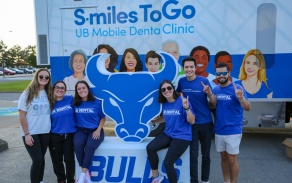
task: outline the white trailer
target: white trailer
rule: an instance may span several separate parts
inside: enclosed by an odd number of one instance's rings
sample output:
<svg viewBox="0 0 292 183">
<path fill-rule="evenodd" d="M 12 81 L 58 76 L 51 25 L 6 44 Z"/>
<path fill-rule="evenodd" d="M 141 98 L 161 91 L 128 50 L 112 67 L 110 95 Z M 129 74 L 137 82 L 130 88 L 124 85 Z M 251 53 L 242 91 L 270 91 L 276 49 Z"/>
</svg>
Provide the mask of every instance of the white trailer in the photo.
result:
<svg viewBox="0 0 292 183">
<path fill-rule="evenodd" d="M 35 0 L 37 42 L 38 64 L 43 66 L 50 63 L 53 81 L 62 80 L 73 73 L 69 68 L 68 63 L 70 54 L 75 50 L 80 49 L 84 50 L 88 57 L 92 56 L 94 49 L 100 44 L 109 44 L 115 49 L 119 56 L 119 64 L 114 68 L 118 70 L 123 51 L 127 48 L 135 48 L 144 62 L 145 54 L 150 50 L 161 51 L 163 42 L 172 39 L 178 43 L 180 56 L 178 63 L 186 56 L 188 56 L 194 47 L 201 45 L 209 49 L 210 55 L 207 71 L 214 75 L 214 58 L 217 52 L 224 50 L 230 53 L 232 58 L 233 68 L 231 75 L 238 79 L 240 69 L 244 56 L 249 50 L 257 48 L 262 52 L 266 62 L 266 68 L 260 68 L 265 69 L 268 87 L 272 92 L 272 97 L 262 96 L 249 98 L 252 104 L 252 110 L 244 114 L 245 118 L 243 122 L 245 129 L 251 128 L 256 129 L 284 129 L 290 120 L 292 109 L 292 81 L 292 74 L 290 66 L 292 66 L 292 4 L 290 0 L 181 0 L 135 0 L 109 0 L 105 1 L 97 0 Z"/>
</svg>

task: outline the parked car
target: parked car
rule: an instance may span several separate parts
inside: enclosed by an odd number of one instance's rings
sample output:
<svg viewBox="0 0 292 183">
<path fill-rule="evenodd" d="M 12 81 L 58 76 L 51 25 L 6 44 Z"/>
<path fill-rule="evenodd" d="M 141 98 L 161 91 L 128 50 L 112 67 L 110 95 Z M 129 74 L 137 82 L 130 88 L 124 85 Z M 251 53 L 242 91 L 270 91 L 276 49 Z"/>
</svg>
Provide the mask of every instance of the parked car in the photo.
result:
<svg viewBox="0 0 292 183">
<path fill-rule="evenodd" d="M 34 72 L 36 72 L 36 68 L 32 67 L 28 67 L 27 69 L 32 70 Z"/>
<path fill-rule="evenodd" d="M 3 71 L 0 71 L 0 75 L 2 76 L 3 75 Z"/>
<path fill-rule="evenodd" d="M 11 68 L 9 69 L 16 72 L 16 74 L 24 74 L 24 72 L 23 71 L 16 68 Z"/>
<path fill-rule="evenodd" d="M 33 72 L 33 71 L 26 68 L 18 68 L 18 69 L 23 71 L 25 75 L 26 74 L 32 74 Z"/>
<path fill-rule="evenodd" d="M 6 75 L 15 75 L 16 73 L 16 72 L 6 68 L 2 69 L 4 68 L 0 68 L 1 71 Z"/>
</svg>

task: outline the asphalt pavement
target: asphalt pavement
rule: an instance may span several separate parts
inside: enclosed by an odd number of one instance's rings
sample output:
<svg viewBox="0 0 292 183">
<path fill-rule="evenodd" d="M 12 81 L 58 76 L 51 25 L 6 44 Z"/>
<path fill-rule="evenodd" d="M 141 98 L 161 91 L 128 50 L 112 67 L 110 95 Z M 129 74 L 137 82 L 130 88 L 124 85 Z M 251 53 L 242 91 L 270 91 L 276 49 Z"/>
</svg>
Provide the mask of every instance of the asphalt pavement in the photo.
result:
<svg viewBox="0 0 292 183">
<path fill-rule="evenodd" d="M 292 137 L 290 134 L 267 134 L 245 133 L 244 132 L 238 158 L 240 166 L 240 175 L 239 173 L 238 183 L 288 183 L 292 182 L 292 161 L 285 156 L 286 148 L 282 143 L 286 138 Z M 15 112 L 17 105 L 16 101 L 21 93 L 8 94 L 0 93 L 0 113 L 4 110 L 9 111 L 5 113 L 0 114 L 0 139 L 5 140 L 8 144 L 8 149 L 4 151 L 0 152 L 0 183 L 29 183 L 29 176 L 31 161 L 29 156 L 24 146 L 20 133 L 18 116 Z M 212 141 L 211 152 L 211 164 L 210 183 L 222 183 L 223 181 L 220 162 L 220 154 L 215 151 L 214 141 Z M 44 183 L 55 183 L 56 179 L 53 170 L 49 153 L 47 150 L 46 159 L 46 163 L 44 179 Z M 111 126 L 105 131 L 113 130 Z M 7 99 L 10 94 L 11 99 Z M 109 133 L 106 135 L 113 135 Z"/>
</svg>

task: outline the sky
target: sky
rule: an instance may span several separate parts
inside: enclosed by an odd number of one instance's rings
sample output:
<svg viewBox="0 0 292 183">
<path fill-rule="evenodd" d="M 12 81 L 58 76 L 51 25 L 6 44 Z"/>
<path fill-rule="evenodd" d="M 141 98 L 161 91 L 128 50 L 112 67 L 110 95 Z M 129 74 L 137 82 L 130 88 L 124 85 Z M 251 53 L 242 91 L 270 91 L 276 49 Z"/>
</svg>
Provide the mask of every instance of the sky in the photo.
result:
<svg viewBox="0 0 292 183">
<path fill-rule="evenodd" d="M 34 7 L 34 0 L 0 0 L 0 40 L 3 40 L 6 45 L 10 48 L 15 45 L 19 45 L 23 48 L 29 45 L 36 45 L 36 37 Z"/>
</svg>

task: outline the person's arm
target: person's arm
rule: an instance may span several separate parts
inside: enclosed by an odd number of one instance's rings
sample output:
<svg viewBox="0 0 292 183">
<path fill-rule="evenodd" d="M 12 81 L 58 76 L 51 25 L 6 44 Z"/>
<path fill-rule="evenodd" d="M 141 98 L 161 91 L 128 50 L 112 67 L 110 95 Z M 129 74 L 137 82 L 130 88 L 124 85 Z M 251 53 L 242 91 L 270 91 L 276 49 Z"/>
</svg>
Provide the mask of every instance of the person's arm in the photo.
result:
<svg viewBox="0 0 292 183">
<path fill-rule="evenodd" d="M 28 146 L 32 146 L 34 142 L 34 141 L 28 130 L 28 127 L 26 117 L 26 113 L 27 115 L 26 111 L 19 110 L 19 116 L 20 124 L 23 130 L 25 137 L 24 135 L 25 141 L 25 142 Z"/>
<path fill-rule="evenodd" d="M 250 102 L 243 97 L 244 98 L 239 99 L 239 101 L 241 105 L 244 110 L 249 111 L 251 109 L 251 105 Z"/>
<path fill-rule="evenodd" d="M 182 103 L 183 107 L 186 112 L 187 116 L 187 120 L 190 124 L 194 124 L 195 122 L 195 117 L 192 111 L 191 110 L 188 99 L 188 95 L 187 98 L 184 98 L 183 93 L 181 93 Z"/>
<path fill-rule="evenodd" d="M 151 120 L 152 123 L 161 123 L 165 122 L 164 117 L 165 116 L 161 115 L 160 116 Z"/>
<path fill-rule="evenodd" d="M 187 120 L 190 124 L 194 124 L 195 122 L 195 117 L 193 113 L 190 108 L 191 107 L 189 107 L 185 109 L 187 114 Z"/>
<path fill-rule="evenodd" d="M 217 100 L 215 95 L 213 93 L 209 84 L 207 84 L 205 85 L 201 80 L 201 83 L 203 87 L 203 93 L 204 91 L 207 95 L 208 99 L 208 101 L 210 108 L 215 108 L 216 104 L 217 104 Z"/>
<path fill-rule="evenodd" d="M 98 140 L 100 136 L 100 132 L 103 127 L 104 127 L 105 121 L 105 117 L 100 119 L 98 128 L 93 132 L 93 139 L 97 139 L 98 137 Z"/>
<path fill-rule="evenodd" d="M 244 91 L 242 87 L 240 85 L 240 89 L 237 89 L 235 84 L 233 84 L 236 96 L 240 103 L 242 108 L 247 111 L 249 111 L 251 108 L 250 102 L 247 100 L 246 99 L 244 96 Z"/>
</svg>

